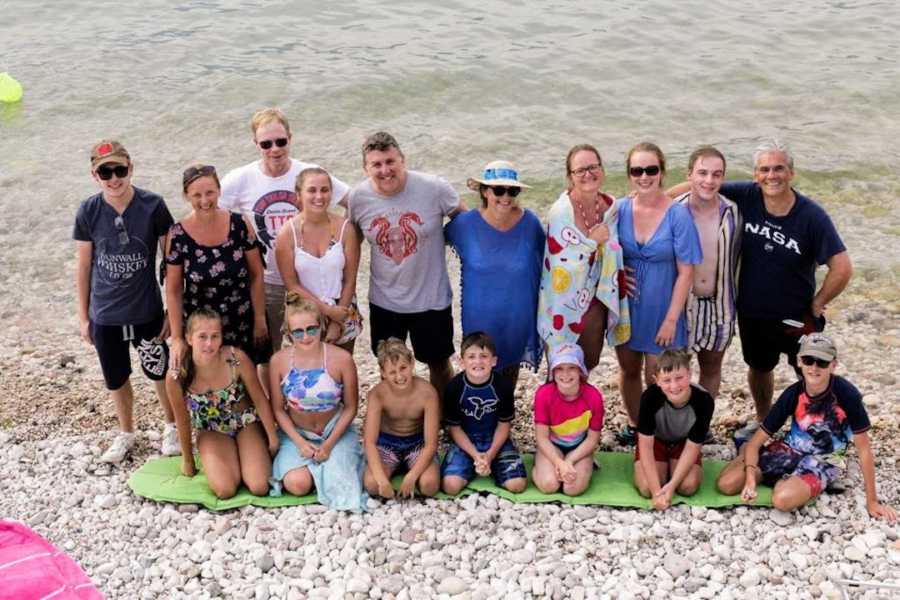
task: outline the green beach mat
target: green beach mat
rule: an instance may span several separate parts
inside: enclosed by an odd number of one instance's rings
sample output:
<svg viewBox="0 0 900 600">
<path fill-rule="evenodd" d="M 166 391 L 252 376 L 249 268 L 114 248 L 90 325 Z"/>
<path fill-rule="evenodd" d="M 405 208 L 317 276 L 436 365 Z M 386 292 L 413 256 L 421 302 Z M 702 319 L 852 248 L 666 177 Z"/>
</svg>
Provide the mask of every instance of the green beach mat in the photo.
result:
<svg viewBox="0 0 900 600">
<path fill-rule="evenodd" d="M 316 503 L 316 494 L 299 497 L 288 495 L 277 497 L 254 497 L 243 487 L 234 498 L 218 500 L 209 489 L 205 475 L 199 469 L 196 477 L 188 478 L 181 475 L 181 457 L 151 459 L 129 477 L 128 484 L 135 494 L 160 502 L 187 503 L 198 504 L 215 511 L 234 509 L 250 504 L 265 507 L 280 507 Z M 590 485 L 583 495 L 572 497 L 561 494 L 543 494 L 530 481 L 527 489 L 520 494 L 514 494 L 496 486 L 491 477 L 477 477 L 460 495 L 482 492 L 490 493 L 517 503 L 533 503 L 558 502 L 573 505 L 599 505 L 617 507 L 651 509 L 651 502 L 639 495 L 632 483 L 633 454 L 621 452 L 599 452 L 594 456 L 599 469 L 594 472 Z M 739 496 L 725 496 L 715 491 L 715 479 L 727 462 L 709 459 L 703 461 L 704 475 L 703 483 L 695 495 L 689 497 L 675 496 L 672 503 L 717 508 L 744 505 Z M 757 500 L 750 506 L 771 507 L 771 488 L 759 486 Z M 529 475 L 533 462 L 533 455 L 527 454 L 523 456 Z M 436 498 L 447 499 L 452 497 L 439 493 Z M 396 477 L 393 484 L 398 487 L 400 478 Z"/>
</svg>

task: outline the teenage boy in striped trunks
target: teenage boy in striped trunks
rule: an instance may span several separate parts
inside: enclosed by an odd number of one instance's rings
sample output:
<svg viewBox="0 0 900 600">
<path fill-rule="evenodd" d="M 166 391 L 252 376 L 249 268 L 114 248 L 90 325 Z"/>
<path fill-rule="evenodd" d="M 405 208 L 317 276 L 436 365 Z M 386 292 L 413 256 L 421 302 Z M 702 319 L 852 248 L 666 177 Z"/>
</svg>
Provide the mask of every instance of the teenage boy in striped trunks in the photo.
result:
<svg viewBox="0 0 900 600">
<path fill-rule="evenodd" d="M 722 363 L 725 352 L 735 333 L 736 309 L 736 271 L 740 249 L 741 217 L 737 205 L 719 193 L 726 169 L 726 160 L 719 150 L 710 146 L 703 146 L 693 152 L 688 160 L 687 178 L 691 190 L 674 199 L 689 208 L 700 238 L 703 255 L 702 264 L 694 266 L 692 290 L 687 302 L 688 346 L 697 356 L 700 369 L 699 384 L 715 398 L 720 387 Z"/>
</svg>

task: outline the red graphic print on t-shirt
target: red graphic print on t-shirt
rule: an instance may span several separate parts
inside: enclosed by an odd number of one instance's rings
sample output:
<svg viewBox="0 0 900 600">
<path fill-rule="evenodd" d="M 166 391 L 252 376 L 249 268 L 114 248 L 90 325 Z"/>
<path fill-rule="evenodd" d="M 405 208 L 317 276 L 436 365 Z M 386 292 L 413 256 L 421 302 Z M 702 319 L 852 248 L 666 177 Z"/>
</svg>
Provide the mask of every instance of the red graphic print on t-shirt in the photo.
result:
<svg viewBox="0 0 900 600">
<path fill-rule="evenodd" d="M 372 220 L 369 231 L 376 231 L 375 238 L 377 246 L 382 253 L 399 265 L 404 259 L 417 251 L 418 241 L 418 235 L 411 223 L 422 225 L 423 223 L 419 215 L 413 212 L 407 212 L 400 215 L 397 225 L 392 226 L 388 216 L 379 216 Z"/>
</svg>

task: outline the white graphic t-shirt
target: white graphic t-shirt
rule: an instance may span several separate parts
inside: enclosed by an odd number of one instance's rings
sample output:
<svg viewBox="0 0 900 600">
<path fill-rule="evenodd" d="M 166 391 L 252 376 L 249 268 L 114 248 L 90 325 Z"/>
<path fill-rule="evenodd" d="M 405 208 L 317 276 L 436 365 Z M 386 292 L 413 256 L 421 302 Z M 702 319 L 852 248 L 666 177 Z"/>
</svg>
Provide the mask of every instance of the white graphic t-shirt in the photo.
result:
<svg viewBox="0 0 900 600">
<path fill-rule="evenodd" d="M 274 245 L 277 234 L 282 225 L 298 213 L 297 200 L 295 190 L 296 178 L 302 170 L 319 165 L 291 159 L 291 167 L 283 176 L 271 177 L 263 173 L 261 159 L 249 164 L 232 170 L 223 178 L 219 206 L 245 215 L 251 218 L 258 238 L 265 248 L 264 258 L 266 265 L 264 276 L 265 283 L 283 286 L 283 280 L 279 273 L 275 258 Z M 331 175 L 332 197 L 331 206 L 335 207 L 340 200 L 348 193 L 349 188 L 344 182 Z"/>
</svg>

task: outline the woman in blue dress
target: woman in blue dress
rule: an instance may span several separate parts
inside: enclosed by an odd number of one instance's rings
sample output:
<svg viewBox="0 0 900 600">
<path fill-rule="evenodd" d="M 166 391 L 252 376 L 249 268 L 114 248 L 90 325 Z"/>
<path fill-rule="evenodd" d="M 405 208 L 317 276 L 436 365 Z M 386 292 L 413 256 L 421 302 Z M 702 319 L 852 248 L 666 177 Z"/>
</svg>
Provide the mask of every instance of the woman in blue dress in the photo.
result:
<svg viewBox="0 0 900 600">
<path fill-rule="evenodd" d="M 697 232 L 690 213 L 685 206 L 673 203 L 662 190 L 662 182 L 665 171 L 665 158 L 660 148 L 651 143 L 642 143 L 633 147 L 627 155 L 626 166 L 632 195 L 619 200 L 620 219 L 618 226 L 619 239 L 623 249 L 625 266 L 635 280 L 630 300 L 631 334 L 629 341 L 615 348 L 619 364 L 619 389 L 628 414 L 629 425 L 616 436 L 623 445 L 634 444 L 640 397 L 642 392 L 641 371 L 647 386 L 653 382 L 656 371 L 656 356 L 666 348 L 682 348 L 687 345 L 686 326 L 683 309 L 692 284 L 693 265 L 702 262 L 702 252 Z"/>
<path fill-rule="evenodd" d="M 483 331 L 490 335 L 497 347 L 498 367 L 516 384 L 520 365 L 524 364 L 536 369 L 540 362 L 542 346 L 536 327 L 538 296 L 545 239 L 543 228 L 537 216 L 532 212 L 519 206 L 517 199 L 520 192 L 528 186 L 520 182 L 515 167 L 507 161 L 493 161 L 486 166 L 481 177 L 468 179 L 467 185 L 481 195 L 482 206 L 459 215 L 445 226 L 445 237 L 460 258 L 462 269 L 461 299 L 463 335 L 476 331 Z"/>
</svg>

